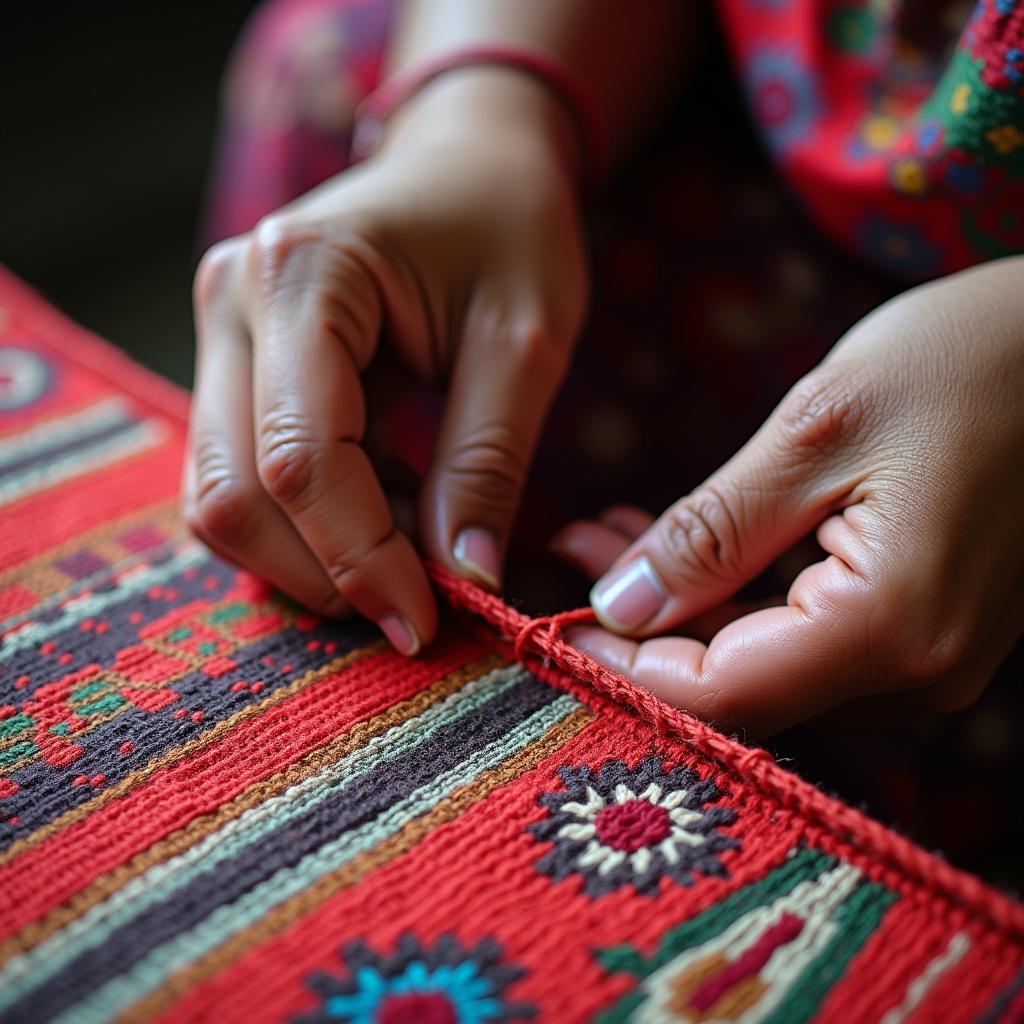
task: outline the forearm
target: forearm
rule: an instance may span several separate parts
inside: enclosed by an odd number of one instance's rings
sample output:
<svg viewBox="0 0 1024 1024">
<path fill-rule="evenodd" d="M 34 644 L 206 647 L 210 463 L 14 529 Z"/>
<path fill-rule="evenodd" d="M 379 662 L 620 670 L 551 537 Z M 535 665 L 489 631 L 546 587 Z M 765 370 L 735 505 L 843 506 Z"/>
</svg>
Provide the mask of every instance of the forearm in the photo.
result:
<svg viewBox="0 0 1024 1024">
<path fill-rule="evenodd" d="M 611 157 L 622 152 L 637 135 L 668 90 L 680 65 L 690 5 L 675 0 L 646 0 L 641 4 L 629 4 L 616 0 L 407 0 L 402 9 L 389 60 L 389 71 L 399 71 L 464 47 L 498 45 L 527 49 L 558 58 L 572 70 L 589 93 L 607 129 Z M 460 85 L 438 81 L 428 89 L 446 90 L 453 98 Z M 503 79 L 510 84 L 513 76 L 507 73 Z M 509 87 L 526 93 L 520 84 Z"/>
</svg>

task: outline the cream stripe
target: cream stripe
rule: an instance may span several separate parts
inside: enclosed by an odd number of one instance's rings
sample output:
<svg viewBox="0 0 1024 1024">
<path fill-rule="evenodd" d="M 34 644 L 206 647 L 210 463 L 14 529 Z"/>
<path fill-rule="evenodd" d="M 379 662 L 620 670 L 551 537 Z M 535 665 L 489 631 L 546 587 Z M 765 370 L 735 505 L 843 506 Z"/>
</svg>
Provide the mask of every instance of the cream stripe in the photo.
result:
<svg viewBox="0 0 1024 1024">
<path fill-rule="evenodd" d="M 219 741 L 239 724 L 264 712 L 317 682 L 365 658 L 388 649 L 387 641 L 377 640 L 361 648 L 348 652 L 329 663 L 307 673 L 287 686 L 274 691 L 259 704 L 246 707 L 193 740 L 152 760 L 143 768 L 128 776 L 119 783 L 101 791 L 97 796 L 68 811 L 30 835 L 16 841 L 0 855 L 0 866 L 5 866 L 14 861 L 27 850 L 33 848 L 77 822 L 86 818 L 108 803 L 125 795 L 148 780 L 153 774 Z"/>
<path fill-rule="evenodd" d="M 556 752 L 594 720 L 594 713 L 582 705 L 535 741 L 497 767 L 488 770 L 378 845 L 276 907 L 263 918 L 172 977 L 156 991 L 130 1007 L 116 1018 L 117 1024 L 145 1024 L 205 981 L 237 960 L 250 950 L 284 931 L 300 919 L 316 912 L 322 904 L 344 889 L 357 884 L 370 873 L 407 854 L 440 826 L 453 821 L 497 790 L 511 784 Z"/>
<path fill-rule="evenodd" d="M 100 1024 L 146 996 L 173 975 L 266 915 L 272 909 L 391 836 L 407 824 L 491 768 L 495 768 L 581 706 L 578 701 L 566 694 L 530 715 L 501 738 L 491 742 L 464 761 L 396 803 L 372 821 L 329 842 L 291 868 L 283 868 L 231 904 L 220 906 L 196 927 L 160 945 L 125 974 L 113 979 L 55 1019 L 62 1024 Z"/>
<path fill-rule="evenodd" d="M 902 1004 L 889 1010 L 883 1018 L 881 1024 L 903 1024 L 923 1001 L 942 976 L 952 970 L 967 953 L 971 945 L 969 938 L 964 932 L 958 932 L 950 940 L 945 950 L 930 962 L 926 968 L 909 986 Z"/>
<path fill-rule="evenodd" d="M 165 562 L 155 565 L 144 564 L 129 570 L 119 578 L 115 589 L 71 599 L 66 604 L 60 617 L 51 621 L 30 623 L 3 638 L 0 644 L 0 663 L 9 656 L 74 626 L 86 618 L 96 616 L 105 609 L 122 601 L 128 597 L 204 561 L 208 556 L 206 549 L 195 543 L 188 543 L 180 551 Z"/>
<path fill-rule="evenodd" d="M 426 711 L 372 738 L 370 742 L 280 794 L 251 809 L 181 855 L 150 869 L 52 938 L 11 961 L 0 974 L 0 1012 L 45 983 L 81 953 L 104 944 L 110 935 L 140 917 L 150 906 L 170 898 L 198 876 L 229 860 L 270 833 L 282 829 L 311 812 L 322 800 L 374 770 L 381 761 L 403 755 L 428 740 L 436 732 L 471 713 L 527 677 L 526 670 L 516 665 L 480 676 Z"/>
<path fill-rule="evenodd" d="M 86 448 L 70 452 L 59 458 L 51 459 L 0 483 L 0 505 L 9 503 L 133 455 L 156 445 L 166 436 L 167 431 L 163 424 L 155 420 L 148 420 Z"/>
<path fill-rule="evenodd" d="M 0 471 L 6 465 L 31 455 L 60 446 L 86 434 L 99 432 L 119 423 L 128 422 L 132 419 L 129 405 L 118 395 L 64 417 L 57 418 L 35 425 L 22 433 L 0 439 Z"/>
<path fill-rule="evenodd" d="M 360 721 L 321 747 L 314 748 L 285 768 L 249 786 L 209 815 L 201 815 L 152 845 L 129 861 L 100 876 L 44 917 L 28 924 L 18 933 L 0 941 L 0 968 L 15 957 L 46 941 L 148 870 L 181 854 L 247 811 L 277 796 L 391 728 L 422 713 L 474 679 L 506 664 L 494 653 L 463 665 L 406 699 L 402 700 L 369 719 Z"/>
<path fill-rule="evenodd" d="M 182 545 L 181 537 L 173 537 L 149 549 L 130 555 L 119 552 L 107 560 L 108 564 L 93 574 L 68 583 L 68 576 L 58 570 L 43 570 L 27 585 L 42 598 L 36 605 L 0 623 L 0 634 L 15 630 L 18 626 L 31 621 L 53 608 L 67 603 L 77 595 L 92 588 L 99 582 L 112 579 L 115 585 L 136 566 L 151 563 L 157 551 L 165 551 L 170 544 Z M 39 576 L 48 571 L 61 578 L 52 582 L 50 595 L 40 595 Z M 94 547 L 82 546 L 103 559 L 104 553 Z"/>
</svg>

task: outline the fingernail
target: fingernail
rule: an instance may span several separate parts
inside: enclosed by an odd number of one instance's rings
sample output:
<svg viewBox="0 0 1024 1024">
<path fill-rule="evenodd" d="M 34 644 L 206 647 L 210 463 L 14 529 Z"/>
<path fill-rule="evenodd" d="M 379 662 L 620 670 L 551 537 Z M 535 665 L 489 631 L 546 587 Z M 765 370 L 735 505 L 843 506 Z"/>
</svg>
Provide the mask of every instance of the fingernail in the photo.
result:
<svg viewBox="0 0 1024 1024">
<path fill-rule="evenodd" d="M 497 540 L 488 530 L 476 527 L 468 527 L 460 531 L 455 540 L 453 547 L 453 555 L 460 568 L 467 574 L 491 589 L 497 591 L 501 589 L 501 561 Z"/>
<path fill-rule="evenodd" d="M 419 652 L 421 644 L 418 635 L 409 623 L 402 617 L 396 614 L 383 617 L 378 623 L 379 627 L 396 650 L 403 655 L 412 656 Z"/>
<path fill-rule="evenodd" d="M 597 582 L 591 591 L 590 600 L 600 619 L 610 628 L 619 632 L 635 630 L 649 620 L 660 610 L 667 596 L 667 592 L 654 567 L 646 557 L 640 557 L 634 561 L 611 572 Z"/>
</svg>

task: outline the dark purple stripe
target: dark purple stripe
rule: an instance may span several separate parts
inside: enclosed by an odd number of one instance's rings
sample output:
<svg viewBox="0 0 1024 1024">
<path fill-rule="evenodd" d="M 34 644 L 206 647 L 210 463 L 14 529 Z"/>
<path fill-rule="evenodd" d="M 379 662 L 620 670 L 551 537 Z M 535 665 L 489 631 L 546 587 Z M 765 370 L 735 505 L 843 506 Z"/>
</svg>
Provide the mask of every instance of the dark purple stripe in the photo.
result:
<svg viewBox="0 0 1024 1024">
<path fill-rule="evenodd" d="M 238 667 L 216 679 L 201 671 L 190 672 L 168 686 L 179 698 L 155 713 L 132 706 L 78 738 L 69 735 L 66 740 L 81 746 L 86 753 L 65 768 L 54 767 L 41 758 L 7 776 L 20 786 L 19 791 L 4 800 L 4 819 L 0 824 L 0 850 L 96 795 L 93 785 L 73 785 L 75 778 L 103 775 L 109 787 L 164 753 L 191 740 L 244 707 L 266 699 L 271 692 L 377 637 L 376 629 L 359 618 L 340 623 L 325 623 L 308 632 L 293 626 L 241 646 L 229 655 Z M 104 612 L 101 620 L 109 626 L 108 633 L 82 632 L 77 624 L 54 637 L 55 653 L 46 656 L 39 649 L 23 650 L 12 656 L 0 680 L 0 704 L 10 703 L 19 708 L 38 687 L 91 664 L 112 668 L 120 650 L 140 642 L 139 633 L 149 623 L 200 597 L 219 602 L 234 585 L 238 571 L 211 556 L 192 580 L 179 576 L 163 584 L 162 594 L 174 589 L 180 593 L 172 602 L 161 596 L 134 594 Z M 263 681 L 261 692 L 231 690 L 235 682 Z M 74 651 L 74 663 L 62 667 L 55 658 L 63 650 Z M 23 674 L 33 682 L 27 690 L 16 690 L 14 683 Z M 34 728 L 21 734 L 18 739 L 36 740 Z M 274 668 L 262 664 L 269 654 L 278 659 Z M 121 746 L 129 739 L 134 747 L 128 754 L 121 753 Z M 202 721 L 194 722 L 190 713 L 202 711 Z M 175 718 L 178 709 L 188 709 L 188 717 Z M 335 646 L 329 655 L 323 646 L 331 640 Z M 142 614 L 141 622 L 131 623 L 132 614 Z M 315 650 L 309 650 L 310 640 L 321 642 Z M 20 820 L 16 826 L 8 823 L 12 816 Z"/>
<path fill-rule="evenodd" d="M 15 1020 L 31 1011 L 37 1021 L 54 1016 L 116 976 L 125 973 L 160 944 L 194 927 L 217 909 L 232 902 L 283 868 L 292 867 L 327 843 L 367 823 L 424 784 L 467 760 L 470 756 L 558 697 L 560 693 L 530 675 L 490 700 L 465 717 L 440 729 L 431 739 L 383 764 L 321 801 L 301 822 L 275 831 L 242 850 L 234 860 L 221 863 L 166 900 L 148 909 L 143 917 L 108 938 L 103 947 L 84 952 L 41 990 L 28 995 L 11 1010 Z"/>
<path fill-rule="evenodd" d="M 112 424 L 91 433 L 85 433 L 55 446 L 36 451 L 0 466 L 0 480 L 13 476 L 56 459 L 84 450 L 94 445 L 105 441 L 136 426 L 142 421 L 136 418 L 130 418 L 118 423 Z"/>
</svg>

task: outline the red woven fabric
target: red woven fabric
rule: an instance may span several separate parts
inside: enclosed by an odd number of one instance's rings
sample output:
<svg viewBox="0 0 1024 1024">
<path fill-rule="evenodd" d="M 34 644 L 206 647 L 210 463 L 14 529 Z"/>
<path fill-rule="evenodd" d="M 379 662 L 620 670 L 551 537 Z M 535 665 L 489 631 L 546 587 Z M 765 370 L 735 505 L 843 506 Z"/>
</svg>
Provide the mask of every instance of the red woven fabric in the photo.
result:
<svg viewBox="0 0 1024 1024">
<path fill-rule="evenodd" d="M 0 281 L 0 1020 L 320 1021 L 705 1020 L 953 1021 L 1021 1019 L 1024 908 L 774 764 L 768 753 L 744 747 L 641 691 L 566 645 L 560 631 L 590 613 L 572 612 L 537 621 L 436 567 L 433 578 L 454 609 L 432 649 L 412 662 L 395 656 L 364 622 L 322 623 L 208 553 L 181 531 L 174 509 L 187 397 L 66 321 L 7 274 Z"/>
</svg>

